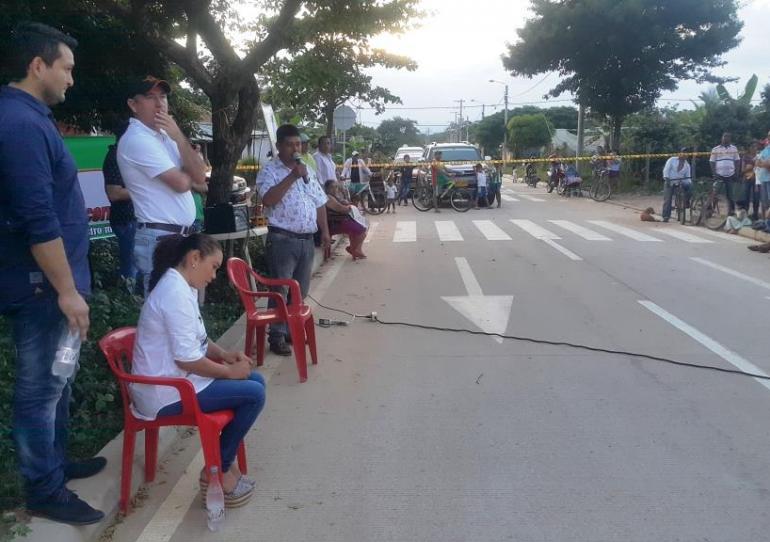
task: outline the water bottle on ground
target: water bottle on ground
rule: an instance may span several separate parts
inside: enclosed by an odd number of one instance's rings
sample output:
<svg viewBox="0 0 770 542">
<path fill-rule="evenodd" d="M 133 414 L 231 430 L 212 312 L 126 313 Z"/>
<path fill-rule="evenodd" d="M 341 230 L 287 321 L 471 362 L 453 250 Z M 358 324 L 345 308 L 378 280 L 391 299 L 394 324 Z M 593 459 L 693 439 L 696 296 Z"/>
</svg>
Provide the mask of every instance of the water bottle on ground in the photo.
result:
<svg viewBox="0 0 770 542">
<path fill-rule="evenodd" d="M 74 373 L 77 366 L 80 352 L 81 342 L 80 334 L 78 330 L 72 331 L 69 327 L 65 327 L 59 340 L 52 368 L 52 375 L 67 378 L 71 377 Z"/>
<path fill-rule="evenodd" d="M 207 522 L 209 530 L 213 532 L 218 532 L 225 520 L 225 505 L 223 489 L 220 482 L 219 471 L 218 466 L 211 466 L 209 473 L 209 483 L 206 492 L 206 498 Z"/>
</svg>

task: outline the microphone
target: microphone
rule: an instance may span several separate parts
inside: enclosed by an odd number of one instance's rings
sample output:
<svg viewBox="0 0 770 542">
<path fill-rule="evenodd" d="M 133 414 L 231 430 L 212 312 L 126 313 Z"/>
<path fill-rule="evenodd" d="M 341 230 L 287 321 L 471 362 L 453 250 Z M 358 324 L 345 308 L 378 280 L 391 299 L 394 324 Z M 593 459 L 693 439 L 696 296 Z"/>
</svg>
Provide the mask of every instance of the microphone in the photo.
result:
<svg viewBox="0 0 770 542">
<path fill-rule="evenodd" d="M 298 164 L 302 164 L 301 156 L 300 153 L 294 153 L 293 157 L 296 163 Z M 306 185 L 308 181 L 308 180 L 307 176 L 302 176 L 303 180 Z"/>
</svg>

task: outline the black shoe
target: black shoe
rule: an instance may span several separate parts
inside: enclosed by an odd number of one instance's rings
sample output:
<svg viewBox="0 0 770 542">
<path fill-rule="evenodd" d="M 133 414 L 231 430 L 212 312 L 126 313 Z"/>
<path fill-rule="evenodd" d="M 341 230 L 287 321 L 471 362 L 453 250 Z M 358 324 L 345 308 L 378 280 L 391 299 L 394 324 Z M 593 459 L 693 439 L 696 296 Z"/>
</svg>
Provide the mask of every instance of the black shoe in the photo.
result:
<svg viewBox="0 0 770 542">
<path fill-rule="evenodd" d="M 87 525 L 97 523 L 104 518 L 104 513 L 93 508 L 66 487 L 62 487 L 47 499 L 38 503 L 27 505 L 27 510 L 30 515 L 47 518 L 53 521 L 74 525 Z"/>
<path fill-rule="evenodd" d="M 288 344 L 284 341 L 273 343 L 270 344 L 270 351 L 277 355 L 284 356 L 288 356 L 292 354 L 292 351 Z"/>
<path fill-rule="evenodd" d="M 82 461 L 70 462 L 65 466 L 64 471 L 65 480 L 80 479 L 87 478 L 96 475 L 104 469 L 108 461 L 103 457 L 94 457 Z"/>
</svg>

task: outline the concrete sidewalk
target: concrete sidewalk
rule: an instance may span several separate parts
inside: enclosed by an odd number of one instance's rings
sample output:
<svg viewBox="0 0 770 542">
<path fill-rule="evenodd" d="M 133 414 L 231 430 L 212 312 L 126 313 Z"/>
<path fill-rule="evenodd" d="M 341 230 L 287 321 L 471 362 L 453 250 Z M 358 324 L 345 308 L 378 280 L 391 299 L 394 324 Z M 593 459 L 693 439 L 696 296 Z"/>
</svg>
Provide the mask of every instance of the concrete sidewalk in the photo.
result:
<svg viewBox="0 0 770 542">
<path fill-rule="evenodd" d="M 122 431 L 97 454 L 107 459 L 107 467 L 98 475 L 88 479 L 71 481 L 67 485 L 89 504 L 105 513 L 105 519 L 98 524 L 80 527 L 71 526 L 31 516 L 27 525 L 31 530 L 23 539 L 30 542 L 89 542 L 98 540 L 107 528 L 113 524 L 119 512 L 118 508 L 121 474 L 123 435 Z M 159 468 L 167 456 L 173 452 L 181 438 L 190 434 L 191 429 L 186 427 L 170 427 L 161 429 L 159 439 L 158 462 Z M 144 432 L 137 436 L 133 467 L 131 494 L 133 498 L 144 482 Z M 244 337 L 245 317 L 243 314 L 235 323 L 216 343 L 228 350 L 242 347 Z M 314 276 L 324 263 L 322 249 L 316 249 L 313 271 Z M 344 238 L 339 235 L 333 243 L 333 249 L 340 245 Z"/>
</svg>

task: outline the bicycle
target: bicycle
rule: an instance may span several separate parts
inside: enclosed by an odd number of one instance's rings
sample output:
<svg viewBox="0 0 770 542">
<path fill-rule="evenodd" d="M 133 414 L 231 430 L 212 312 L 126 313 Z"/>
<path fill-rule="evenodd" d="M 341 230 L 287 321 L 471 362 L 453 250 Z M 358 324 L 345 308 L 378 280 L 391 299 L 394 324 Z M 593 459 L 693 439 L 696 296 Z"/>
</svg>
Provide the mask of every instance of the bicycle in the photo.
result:
<svg viewBox="0 0 770 542">
<path fill-rule="evenodd" d="M 439 203 L 448 199 L 450 204 L 453 209 L 459 212 L 467 212 L 473 205 L 473 191 L 469 189 L 456 187 L 455 182 L 451 180 L 439 195 L 437 199 Z M 424 212 L 434 208 L 434 191 L 431 185 L 422 184 L 414 189 L 412 196 L 412 202 L 414 207 L 419 211 Z"/>
<path fill-rule="evenodd" d="M 363 209 L 366 212 L 373 215 L 377 215 L 381 214 L 385 211 L 387 203 L 384 191 L 379 193 L 372 190 L 370 181 L 365 183 L 361 183 L 363 186 L 357 191 L 351 194 L 351 201 L 359 201 L 364 203 Z"/>
<path fill-rule="evenodd" d="M 689 201 L 687 201 L 686 194 L 682 183 L 685 179 L 670 180 L 673 194 L 673 205 L 676 211 L 677 222 L 685 225 L 687 221 L 686 214 L 688 207 L 690 210 L 690 221 L 693 225 L 697 225 L 693 215 L 693 196 L 690 197 Z M 699 214 L 696 220 L 700 221 L 701 217 Z"/>
<path fill-rule="evenodd" d="M 691 220 L 693 224 L 698 225 L 702 223 L 708 228 L 712 230 L 718 230 L 723 227 L 727 219 L 725 212 L 727 208 L 726 199 L 720 195 L 720 185 L 725 183 L 720 179 L 714 179 L 709 192 L 694 199 L 691 208 Z"/>
<path fill-rule="evenodd" d="M 612 188 L 609 181 L 608 170 L 605 168 L 594 169 L 590 186 L 586 188 L 589 192 L 590 197 L 597 202 L 603 202 L 610 198 L 612 194 Z"/>
</svg>

